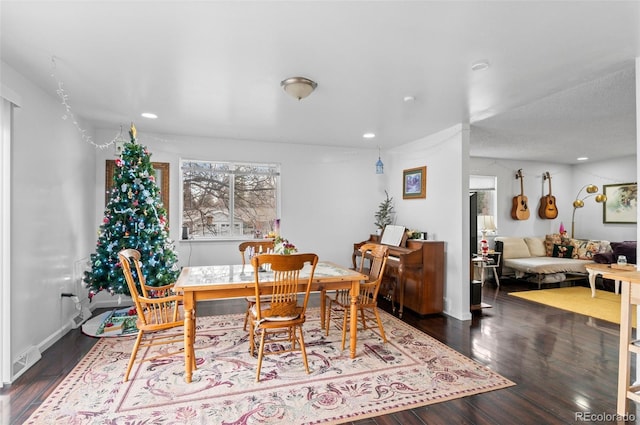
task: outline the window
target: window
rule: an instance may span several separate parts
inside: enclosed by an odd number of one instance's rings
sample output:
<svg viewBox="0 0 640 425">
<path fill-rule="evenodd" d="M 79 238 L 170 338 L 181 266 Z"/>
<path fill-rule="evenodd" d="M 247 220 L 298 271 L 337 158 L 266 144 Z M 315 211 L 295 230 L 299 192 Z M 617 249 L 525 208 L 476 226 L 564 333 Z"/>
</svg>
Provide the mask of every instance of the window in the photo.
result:
<svg viewBox="0 0 640 425">
<path fill-rule="evenodd" d="M 181 160 L 182 188 L 182 226 L 188 228 L 190 236 L 194 239 L 237 238 L 261 237 L 271 230 L 275 219 L 279 217 L 280 193 L 280 170 L 278 164 L 237 163 L 188 160 Z"/>
</svg>

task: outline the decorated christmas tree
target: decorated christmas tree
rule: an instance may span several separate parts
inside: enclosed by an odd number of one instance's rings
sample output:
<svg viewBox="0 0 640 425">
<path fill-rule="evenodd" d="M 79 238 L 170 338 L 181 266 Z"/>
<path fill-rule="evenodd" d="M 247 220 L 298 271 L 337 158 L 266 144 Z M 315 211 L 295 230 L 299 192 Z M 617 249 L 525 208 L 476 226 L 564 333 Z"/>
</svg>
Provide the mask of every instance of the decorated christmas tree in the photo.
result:
<svg viewBox="0 0 640 425">
<path fill-rule="evenodd" d="M 117 255 L 120 250 L 127 248 L 133 248 L 140 251 L 147 286 L 162 286 L 175 282 L 178 274 L 177 257 L 173 243 L 168 236 L 168 227 L 166 211 L 162 203 L 149 153 L 146 147 L 136 143 L 136 130 L 132 123 L 130 133 L 131 141 L 125 144 L 121 155 L 115 162 L 114 185 L 104 214 L 103 223 L 100 227 L 96 250 L 90 257 L 91 270 L 85 271 L 84 280 L 89 291 L 90 298 L 102 289 L 114 294 L 130 295 Z"/>
</svg>

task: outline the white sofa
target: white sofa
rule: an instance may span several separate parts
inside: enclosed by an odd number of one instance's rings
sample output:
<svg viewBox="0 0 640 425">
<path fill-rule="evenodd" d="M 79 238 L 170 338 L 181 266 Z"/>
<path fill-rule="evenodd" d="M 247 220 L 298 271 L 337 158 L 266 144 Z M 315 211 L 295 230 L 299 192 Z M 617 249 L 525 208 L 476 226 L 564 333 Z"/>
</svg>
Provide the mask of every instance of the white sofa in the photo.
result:
<svg viewBox="0 0 640 425">
<path fill-rule="evenodd" d="M 517 278 L 525 278 L 538 284 L 539 289 L 543 283 L 561 282 L 573 277 L 586 278 L 587 272 L 585 265 L 593 263 L 593 255 L 601 252 L 605 252 L 611 249 L 608 241 L 592 241 L 566 238 L 556 234 L 540 237 L 496 237 L 495 242 L 495 250 L 502 253 L 498 272 L 502 276 L 513 276 Z M 553 257 L 554 245 L 557 252 L 558 247 L 571 247 L 571 257 Z"/>
</svg>

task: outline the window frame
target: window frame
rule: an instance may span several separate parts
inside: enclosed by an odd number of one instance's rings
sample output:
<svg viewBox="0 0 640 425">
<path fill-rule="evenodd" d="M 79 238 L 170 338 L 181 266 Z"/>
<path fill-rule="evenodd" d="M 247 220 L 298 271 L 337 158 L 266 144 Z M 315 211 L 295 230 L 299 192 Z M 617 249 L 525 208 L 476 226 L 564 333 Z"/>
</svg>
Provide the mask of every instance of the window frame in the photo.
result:
<svg viewBox="0 0 640 425">
<path fill-rule="evenodd" d="M 184 158 L 180 158 L 179 163 L 179 206 L 180 228 L 184 228 L 184 174 L 183 169 L 186 163 L 209 163 L 219 165 L 228 165 L 230 176 L 235 176 L 235 171 L 238 166 L 263 167 L 267 167 L 271 169 L 275 169 L 275 173 L 270 173 L 275 175 L 276 179 L 275 185 L 276 197 L 275 201 L 276 215 L 274 219 L 281 217 L 281 199 L 282 195 L 281 184 L 281 164 L 274 162 L 231 161 L 203 159 Z M 188 239 L 191 241 L 201 241 L 205 242 L 216 241 L 233 241 L 254 239 L 253 235 L 245 235 L 236 233 L 240 223 L 237 223 L 233 220 L 235 207 L 235 178 L 229 178 L 229 212 L 230 222 L 221 225 L 232 226 L 234 229 L 234 233 L 220 236 L 200 236 L 196 237 L 190 234 Z"/>
</svg>

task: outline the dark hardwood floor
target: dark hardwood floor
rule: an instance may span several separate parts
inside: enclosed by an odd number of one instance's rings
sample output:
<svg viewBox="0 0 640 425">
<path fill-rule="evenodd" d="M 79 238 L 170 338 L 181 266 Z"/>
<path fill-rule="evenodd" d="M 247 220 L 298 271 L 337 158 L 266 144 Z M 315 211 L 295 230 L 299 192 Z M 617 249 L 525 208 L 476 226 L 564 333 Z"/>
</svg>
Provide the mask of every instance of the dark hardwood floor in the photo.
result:
<svg viewBox="0 0 640 425">
<path fill-rule="evenodd" d="M 483 288 L 483 301 L 493 306 L 476 313 L 471 321 L 462 322 L 443 315 L 419 317 L 406 310 L 403 320 L 469 357 L 489 367 L 517 384 L 509 388 L 354 422 L 359 425 L 388 424 L 406 425 L 419 424 L 535 424 L 618 423 L 615 416 L 618 354 L 618 330 L 616 325 L 530 302 L 508 295 L 512 291 L 534 289 L 535 285 L 504 280 L 500 290 L 489 284 Z M 93 345 L 98 339 L 84 336 L 78 328 L 69 333 L 44 353 L 42 359 L 11 385 L 0 391 L 0 397 L 8 399 L 9 415 L 4 417 L 12 424 L 22 424 Z M 218 301 L 199 306 L 198 315 L 241 311 L 245 304 L 241 299 L 223 304 Z M 381 307 L 389 311 L 389 304 L 381 300 Z M 630 415 L 636 415 L 636 409 L 631 402 Z"/>
</svg>

